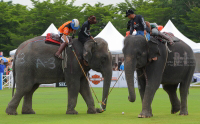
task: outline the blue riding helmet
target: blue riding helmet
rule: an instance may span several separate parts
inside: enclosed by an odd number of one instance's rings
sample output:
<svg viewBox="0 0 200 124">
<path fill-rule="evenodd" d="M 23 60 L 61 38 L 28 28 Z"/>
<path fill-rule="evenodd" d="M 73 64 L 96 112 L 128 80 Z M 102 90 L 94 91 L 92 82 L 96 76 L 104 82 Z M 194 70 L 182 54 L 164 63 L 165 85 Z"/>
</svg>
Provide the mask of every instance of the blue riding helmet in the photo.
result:
<svg viewBox="0 0 200 124">
<path fill-rule="evenodd" d="M 73 19 L 71 23 L 71 26 L 73 30 L 78 30 L 80 26 L 79 27 L 79 23 L 78 19 Z"/>
</svg>

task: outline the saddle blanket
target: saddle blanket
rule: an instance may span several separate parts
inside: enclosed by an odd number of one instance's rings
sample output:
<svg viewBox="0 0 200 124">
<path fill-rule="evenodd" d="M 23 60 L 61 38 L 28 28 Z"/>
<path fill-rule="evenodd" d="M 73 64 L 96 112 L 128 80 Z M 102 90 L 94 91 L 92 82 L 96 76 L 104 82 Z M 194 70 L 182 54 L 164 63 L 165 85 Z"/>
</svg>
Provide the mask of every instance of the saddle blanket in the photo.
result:
<svg viewBox="0 0 200 124">
<path fill-rule="evenodd" d="M 175 37 L 173 33 L 167 32 L 163 32 L 164 35 L 171 39 L 175 42 L 179 42 L 181 40 L 179 38 Z"/>
<path fill-rule="evenodd" d="M 164 32 L 161 34 L 163 34 L 167 37 L 169 38 L 167 39 L 170 39 L 174 42 L 178 42 L 182 40 L 174 36 L 174 34 L 169 32 Z M 168 42 L 170 41 L 166 39 L 161 36 L 153 36 L 154 38 L 163 43 Z"/>
<path fill-rule="evenodd" d="M 45 40 L 45 43 L 57 45 L 60 45 L 60 36 L 57 34 L 52 33 L 48 33 Z"/>
</svg>

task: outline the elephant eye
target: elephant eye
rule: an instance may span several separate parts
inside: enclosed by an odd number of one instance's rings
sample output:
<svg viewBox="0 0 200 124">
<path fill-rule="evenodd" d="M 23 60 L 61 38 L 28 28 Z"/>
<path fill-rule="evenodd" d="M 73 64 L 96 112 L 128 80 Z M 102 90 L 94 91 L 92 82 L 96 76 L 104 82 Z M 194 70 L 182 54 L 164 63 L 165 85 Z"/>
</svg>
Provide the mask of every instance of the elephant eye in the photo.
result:
<svg viewBox="0 0 200 124">
<path fill-rule="evenodd" d="M 101 60 L 101 65 L 102 65 L 106 62 L 107 58 L 106 57 L 102 57 Z"/>
<path fill-rule="evenodd" d="M 106 60 L 106 57 L 103 57 L 102 60 L 103 64 Z"/>
</svg>

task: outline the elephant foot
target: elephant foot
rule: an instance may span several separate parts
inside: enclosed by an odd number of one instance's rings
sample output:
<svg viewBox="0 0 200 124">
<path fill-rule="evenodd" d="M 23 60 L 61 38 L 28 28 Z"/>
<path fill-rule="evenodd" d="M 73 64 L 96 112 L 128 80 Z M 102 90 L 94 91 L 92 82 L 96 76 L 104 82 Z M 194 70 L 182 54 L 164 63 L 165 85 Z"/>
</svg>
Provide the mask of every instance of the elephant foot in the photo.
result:
<svg viewBox="0 0 200 124">
<path fill-rule="evenodd" d="M 101 113 L 105 111 L 99 108 L 96 108 L 96 112 L 99 113 Z"/>
<path fill-rule="evenodd" d="M 96 114 L 97 112 L 95 108 L 90 108 L 87 110 L 87 114 Z"/>
<path fill-rule="evenodd" d="M 65 112 L 67 113 L 65 114 L 74 114 L 72 115 L 77 114 L 79 113 L 75 110 L 69 110 Z"/>
<path fill-rule="evenodd" d="M 175 114 L 180 111 L 180 107 L 178 108 L 174 108 L 171 110 L 171 114 Z"/>
<path fill-rule="evenodd" d="M 36 114 L 35 111 L 34 112 L 31 108 L 30 110 L 22 110 L 22 114 Z"/>
<path fill-rule="evenodd" d="M 6 111 L 7 114 L 10 115 L 18 115 L 18 112 L 17 114 L 16 109 L 7 108 Z"/>
<path fill-rule="evenodd" d="M 184 116 L 188 115 L 188 112 L 186 111 L 182 112 L 182 110 L 179 114 L 179 115 Z"/>
<path fill-rule="evenodd" d="M 138 114 L 138 118 L 148 118 L 153 117 L 153 114 L 148 112 L 141 112 L 139 116 Z"/>
</svg>

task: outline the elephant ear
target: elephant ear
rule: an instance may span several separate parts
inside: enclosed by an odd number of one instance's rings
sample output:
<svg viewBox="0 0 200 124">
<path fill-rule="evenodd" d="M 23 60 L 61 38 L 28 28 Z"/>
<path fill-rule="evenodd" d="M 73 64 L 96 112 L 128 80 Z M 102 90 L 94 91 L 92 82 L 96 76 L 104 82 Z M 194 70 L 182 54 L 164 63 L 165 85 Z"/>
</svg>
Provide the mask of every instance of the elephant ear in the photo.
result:
<svg viewBox="0 0 200 124">
<path fill-rule="evenodd" d="M 152 37 L 151 38 L 151 39 L 148 43 L 148 49 L 149 47 L 148 56 L 148 60 L 151 60 L 153 58 L 161 55 L 160 52 L 158 45 L 161 43 L 156 39 Z"/>
<path fill-rule="evenodd" d="M 94 44 L 93 40 L 91 43 L 91 41 L 87 41 L 84 45 L 83 52 L 83 57 L 87 62 L 91 59 L 94 45 Z"/>
</svg>

